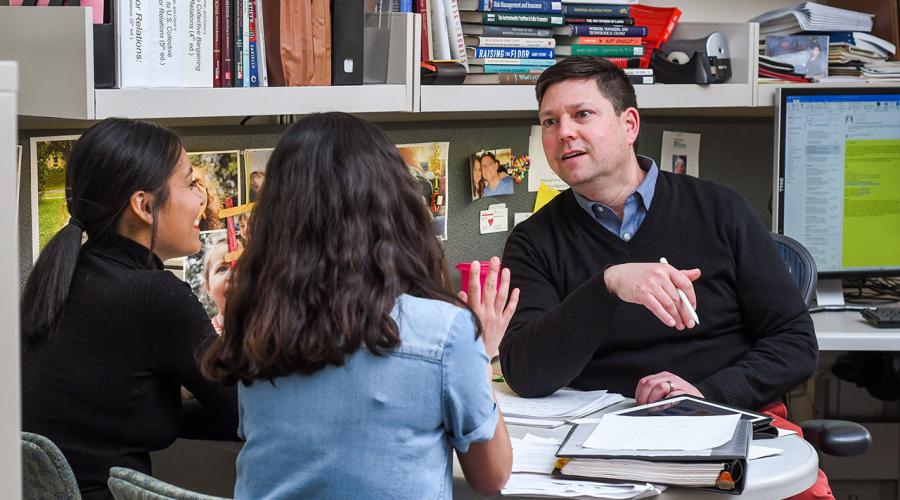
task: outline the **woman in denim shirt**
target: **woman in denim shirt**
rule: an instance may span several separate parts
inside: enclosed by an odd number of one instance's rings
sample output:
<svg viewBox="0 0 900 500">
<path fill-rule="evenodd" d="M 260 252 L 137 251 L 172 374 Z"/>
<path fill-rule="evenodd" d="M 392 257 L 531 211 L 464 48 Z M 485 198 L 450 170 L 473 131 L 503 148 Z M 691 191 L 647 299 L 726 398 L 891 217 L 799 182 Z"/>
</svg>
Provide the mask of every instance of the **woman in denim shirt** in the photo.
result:
<svg viewBox="0 0 900 500">
<path fill-rule="evenodd" d="M 505 484 L 511 471 L 511 450 L 504 423 L 489 383 L 489 354 L 494 355 L 517 302 L 518 290 L 508 295 L 509 275 L 494 257 L 482 298 L 475 266 L 468 295 L 452 296 L 441 246 L 432 229 L 429 213 L 397 149 L 378 128 L 350 114 L 331 113 L 308 116 L 290 128 L 280 140 L 267 166 L 267 179 L 251 221 L 252 237 L 230 281 L 223 335 L 203 357 L 204 372 L 213 379 L 239 383 L 240 433 L 246 440 L 237 462 L 236 498 L 452 498 L 452 448 L 471 486 L 483 494 L 496 494 Z"/>
</svg>

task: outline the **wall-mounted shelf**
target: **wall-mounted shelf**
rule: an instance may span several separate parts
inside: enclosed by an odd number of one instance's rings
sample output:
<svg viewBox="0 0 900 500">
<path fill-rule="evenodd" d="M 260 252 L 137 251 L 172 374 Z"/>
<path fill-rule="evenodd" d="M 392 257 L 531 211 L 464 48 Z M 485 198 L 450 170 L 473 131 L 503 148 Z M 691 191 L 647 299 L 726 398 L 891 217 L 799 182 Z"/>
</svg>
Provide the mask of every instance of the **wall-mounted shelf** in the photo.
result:
<svg viewBox="0 0 900 500">
<path fill-rule="evenodd" d="M 672 38 L 690 39 L 702 37 L 714 31 L 720 31 L 727 40 L 731 57 L 733 75 L 729 83 L 704 86 L 694 85 L 636 85 L 639 108 L 695 108 L 748 107 L 753 106 L 756 81 L 756 47 L 758 43 L 758 25 L 751 23 L 679 23 Z M 420 105 L 417 111 L 428 112 L 528 111 L 538 111 L 533 86 L 443 85 L 427 85 L 420 88 Z"/>
<path fill-rule="evenodd" d="M 92 120 L 115 116 L 138 118 L 169 118 L 296 114 L 337 110 L 355 113 L 388 112 L 409 112 L 413 110 L 414 71 L 409 61 L 413 60 L 418 17 L 411 14 L 392 15 L 390 54 L 387 83 L 381 85 L 311 87 L 100 89 L 94 89 L 93 68 L 93 39 L 89 10 L 81 7 L 37 8 L 0 7 L 0 59 L 18 60 L 22 69 L 22 84 L 19 96 L 19 114 L 31 116 Z"/>
</svg>

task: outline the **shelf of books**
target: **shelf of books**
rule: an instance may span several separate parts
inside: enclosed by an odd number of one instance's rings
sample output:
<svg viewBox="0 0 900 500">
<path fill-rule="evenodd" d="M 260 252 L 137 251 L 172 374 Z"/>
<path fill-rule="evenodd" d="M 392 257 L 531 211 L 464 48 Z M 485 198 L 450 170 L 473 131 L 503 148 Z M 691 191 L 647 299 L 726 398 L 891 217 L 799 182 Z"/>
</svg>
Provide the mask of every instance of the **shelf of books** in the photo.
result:
<svg viewBox="0 0 900 500">
<path fill-rule="evenodd" d="M 754 105 L 756 78 L 756 54 L 758 39 L 758 25 L 751 23 L 685 23 L 677 24 L 672 39 L 699 39 L 713 32 L 719 32 L 725 38 L 730 56 L 732 76 L 726 83 L 703 85 L 688 84 L 678 85 L 653 84 L 649 85 L 635 85 L 639 107 L 644 108 L 689 108 L 750 107 Z M 533 111 L 537 110 L 534 88 L 530 85 L 422 85 L 419 94 L 419 111 L 426 112 Z"/>
<path fill-rule="evenodd" d="M 91 120 L 115 116 L 138 118 L 166 118 L 298 114 L 337 110 L 354 113 L 378 113 L 409 112 L 413 110 L 413 89 L 417 80 L 413 65 L 418 16 L 411 14 L 393 14 L 390 21 L 389 53 L 384 84 L 335 86 L 247 87 L 218 88 L 202 87 L 115 88 L 95 89 L 93 34 L 95 30 L 89 9 L 77 7 L 37 8 L 0 7 L 0 59 L 18 60 L 22 68 L 19 115 Z"/>
</svg>

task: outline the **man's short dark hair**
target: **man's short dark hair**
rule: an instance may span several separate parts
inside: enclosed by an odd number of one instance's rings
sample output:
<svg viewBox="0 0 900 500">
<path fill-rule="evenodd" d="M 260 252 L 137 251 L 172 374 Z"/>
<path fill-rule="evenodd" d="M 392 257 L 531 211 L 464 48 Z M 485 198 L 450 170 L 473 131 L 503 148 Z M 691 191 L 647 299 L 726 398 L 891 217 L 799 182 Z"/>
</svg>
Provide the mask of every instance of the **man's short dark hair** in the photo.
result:
<svg viewBox="0 0 900 500">
<path fill-rule="evenodd" d="M 592 56 L 575 56 L 564 58 L 543 72 L 536 83 L 536 95 L 539 106 L 547 89 L 553 84 L 572 79 L 581 80 L 594 79 L 600 92 L 612 105 L 616 114 L 620 114 L 629 107 L 637 108 L 637 102 L 634 88 L 624 71 L 611 62 L 604 58 Z"/>
</svg>

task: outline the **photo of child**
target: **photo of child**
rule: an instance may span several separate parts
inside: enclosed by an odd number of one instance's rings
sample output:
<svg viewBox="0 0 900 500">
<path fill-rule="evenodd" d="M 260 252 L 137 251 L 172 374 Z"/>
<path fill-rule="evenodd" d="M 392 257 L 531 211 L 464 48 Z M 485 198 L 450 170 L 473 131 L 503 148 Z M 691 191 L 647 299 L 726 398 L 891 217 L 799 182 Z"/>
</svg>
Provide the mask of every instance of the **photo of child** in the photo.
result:
<svg viewBox="0 0 900 500">
<path fill-rule="evenodd" d="M 221 229 L 225 228 L 225 221 L 218 218 L 218 213 L 225 205 L 225 199 L 231 197 L 235 206 L 242 204 L 239 189 L 242 177 L 239 167 L 239 151 L 220 151 L 218 152 L 204 152 L 188 153 L 188 158 L 193 168 L 198 187 L 206 196 L 205 207 L 201 213 L 200 230 L 205 231 Z"/>
<path fill-rule="evenodd" d="M 201 233 L 201 249 L 199 253 L 184 258 L 184 278 L 203 305 L 216 332 L 221 334 L 226 303 L 225 296 L 227 279 L 232 269 L 232 264 L 225 261 L 225 257 L 229 252 L 227 230 L 216 230 Z M 238 249 L 243 247 L 238 241 Z"/>
<path fill-rule="evenodd" d="M 265 171 L 268 161 L 272 154 L 273 148 L 263 148 L 261 149 L 250 149 L 244 150 L 244 177 L 246 180 L 242 199 L 244 203 L 254 202 L 258 199 L 259 193 L 265 181 Z"/>
</svg>

